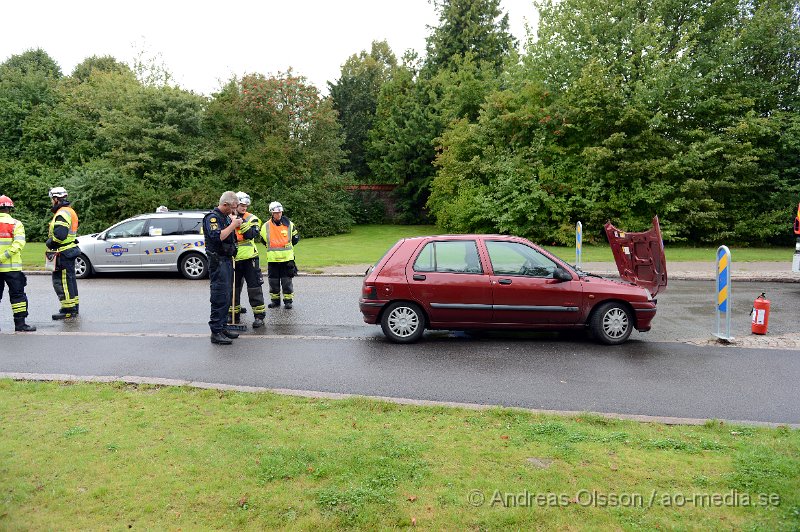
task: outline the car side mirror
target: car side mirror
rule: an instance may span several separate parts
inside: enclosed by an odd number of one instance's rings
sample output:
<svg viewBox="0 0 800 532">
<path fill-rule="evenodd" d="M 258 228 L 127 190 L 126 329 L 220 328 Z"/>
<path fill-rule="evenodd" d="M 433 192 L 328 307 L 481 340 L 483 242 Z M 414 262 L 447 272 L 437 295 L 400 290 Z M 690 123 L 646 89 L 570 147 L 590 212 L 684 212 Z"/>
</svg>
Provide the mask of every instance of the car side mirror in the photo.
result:
<svg viewBox="0 0 800 532">
<path fill-rule="evenodd" d="M 552 282 L 555 283 L 568 281 L 572 280 L 572 275 L 567 271 L 561 267 L 557 267 L 553 272 L 553 277 Z"/>
</svg>

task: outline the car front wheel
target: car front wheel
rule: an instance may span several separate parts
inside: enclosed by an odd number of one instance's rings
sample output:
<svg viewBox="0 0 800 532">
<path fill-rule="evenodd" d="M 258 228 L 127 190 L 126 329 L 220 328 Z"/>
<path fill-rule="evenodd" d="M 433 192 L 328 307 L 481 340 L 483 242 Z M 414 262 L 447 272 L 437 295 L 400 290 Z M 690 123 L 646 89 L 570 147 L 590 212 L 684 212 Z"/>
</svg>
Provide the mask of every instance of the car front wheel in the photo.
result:
<svg viewBox="0 0 800 532">
<path fill-rule="evenodd" d="M 381 321 L 382 330 L 387 338 L 391 341 L 397 343 L 413 343 L 419 340 L 424 333 L 425 325 L 425 317 L 419 306 L 413 303 L 407 302 L 396 302 L 390 304 L 383 313 Z"/>
<path fill-rule="evenodd" d="M 180 261 L 179 268 L 180 272 L 186 279 L 193 280 L 199 280 L 205 278 L 208 274 L 208 259 L 204 256 L 198 253 L 189 253 L 182 257 Z"/>
<path fill-rule="evenodd" d="M 633 321 L 629 311 L 623 304 L 614 302 L 603 303 L 593 314 L 590 323 L 590 328 L 592 336 L 598 341 L 604 344 L 611 345 L 618 345 L 624 343 L 629 337 L 633 328 Z"/>
<path fill-rule="evenodd" d="M 91 263 L 87 257 L 83 253 L 75 259 L 75 275 L 77 279 L 83 279 L 87 278 L 91 275 L 92 271 Z"/>
</svg>

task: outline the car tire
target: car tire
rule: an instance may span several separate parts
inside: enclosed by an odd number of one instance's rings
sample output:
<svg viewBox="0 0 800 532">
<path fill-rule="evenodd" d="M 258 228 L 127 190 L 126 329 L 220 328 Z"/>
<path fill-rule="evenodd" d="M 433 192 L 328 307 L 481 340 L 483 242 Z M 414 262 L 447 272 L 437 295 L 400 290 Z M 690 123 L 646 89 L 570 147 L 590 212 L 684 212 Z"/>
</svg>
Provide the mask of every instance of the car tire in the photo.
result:
<svg viewBox="0 0 800 532">
<path fill-rule="evenodd" d="M 607 345 L 618 345 L 623 343 L 629 338 L 634 326 L 633 320 L 630 312 L 626 306 L 621 303 L 615 302 L 608 302 L 602 304 L 596 309 L 592 315 L 590 323 L 590 331 L 591 335 L 595 340 Z"/>
<path fill-rule="evenodd" d="M 179 270 L 185 279 L 194 280 L 200 280 L 206 278 L 208 275 L 208 259 L 203 255 L 199 253 L 188 253 L 181 257 L 179 264 Z"/>
<path fill-rule="evenodd" d="M 417 342 L 423 335 L 425 328 L 426 320 L 424 314 L 418 305 L 410 302 L 394 302 L 389 305 L 382 314 L 381 325 L 383 332 L 388 339 L 393 342 L 407 344 Z"/>
<path fill-rule="evenodd" d="M 78 279 L 85 279 L 91 276 L 92 272 L 92 266 L 88 258 L 84 254 L 80 254 L 75 260 L 75 277 Z"/>
</svg>

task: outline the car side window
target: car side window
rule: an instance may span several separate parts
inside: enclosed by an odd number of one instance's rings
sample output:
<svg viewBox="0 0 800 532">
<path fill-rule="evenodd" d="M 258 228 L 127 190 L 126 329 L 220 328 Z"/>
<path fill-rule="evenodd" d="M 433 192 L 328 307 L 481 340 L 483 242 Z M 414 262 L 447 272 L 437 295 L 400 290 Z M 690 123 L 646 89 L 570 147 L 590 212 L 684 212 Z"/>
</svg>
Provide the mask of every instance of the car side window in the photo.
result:
<svg viewBox="0 0 800 532">
<path fill-rule="evenodd" d="M 180 234 L 180 219 L 175 217 L 170 217 L 166 218 L 151 218 L 147 232 L 147 236 L 155 237 L 162 236 L 171 236 Z"/>
<path fill-rule="evenodd" d="M 472 240 L 460 240 L 456 241 L 429 242 L 419 254 L 414 264 L 414 270 L 420 272 L 465 273 L 472 273 L 481 274 L 483 271 L 478 254 L 476 242 Z"/>
<path fill-rule="evenodd" d="M 198 234 L 202 234 L 202 218 L 181 218 L 181 234 L 191 235 Z"/>
<path fill-rule="evenodd" d="M 132 220 L 121 223 L 107 231 L 106 236 L 107 239 L 141 237 L 145 223 L 144 218 L 139 220 Z"/>
<path fill-rule="evenodd" d="M 545 278 L 553 277 L 557 264 L 531 247 L 516 242 L 494 241 L 485 241 L 495 275 L 520 275 Z"/>
</svg>

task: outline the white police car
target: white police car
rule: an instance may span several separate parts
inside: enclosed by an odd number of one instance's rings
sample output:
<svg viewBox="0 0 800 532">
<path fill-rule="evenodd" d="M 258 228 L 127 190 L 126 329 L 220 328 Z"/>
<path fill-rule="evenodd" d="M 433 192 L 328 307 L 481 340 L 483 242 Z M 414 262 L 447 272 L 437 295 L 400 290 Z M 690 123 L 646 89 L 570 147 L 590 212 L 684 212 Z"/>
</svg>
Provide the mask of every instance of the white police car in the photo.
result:
<svg viewBox="0 0 800 532">
<path fill-rule="evenodd" d="M 208 275 L 208 262 L 205 252 L 205 243 L 202 231 L 202 219 L 208 211 L 174 211 L 139 215 L 122 221 L 99 233 L 78 237 L 78 243 L 82 253 L 76 260 L 76 277 L 85 278 L 96 272 L 156 271 L 161 272 L 179 271 L 185 277 L 192 280 L 203 279 Z"/>
</svg>

